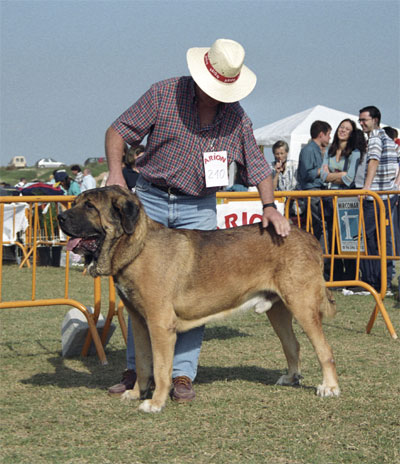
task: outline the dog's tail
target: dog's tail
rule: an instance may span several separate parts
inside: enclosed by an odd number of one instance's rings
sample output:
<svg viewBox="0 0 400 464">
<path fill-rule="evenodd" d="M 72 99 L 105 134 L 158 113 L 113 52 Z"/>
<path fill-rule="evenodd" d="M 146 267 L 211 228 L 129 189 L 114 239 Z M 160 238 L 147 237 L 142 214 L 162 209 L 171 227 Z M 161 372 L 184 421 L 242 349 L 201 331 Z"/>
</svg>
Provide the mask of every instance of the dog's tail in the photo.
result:
<svg viewBox="0 0 400 464">
<path fill-rule="evenodd" d="M 323 286 L 321 290 L 322 294 L 322 302 L 320 311 L 322 316 L 329 318 L 333 318 L 336 314 L 336 303 L 335 299 L 331 290 L 324 285 Z"/>
</svg>

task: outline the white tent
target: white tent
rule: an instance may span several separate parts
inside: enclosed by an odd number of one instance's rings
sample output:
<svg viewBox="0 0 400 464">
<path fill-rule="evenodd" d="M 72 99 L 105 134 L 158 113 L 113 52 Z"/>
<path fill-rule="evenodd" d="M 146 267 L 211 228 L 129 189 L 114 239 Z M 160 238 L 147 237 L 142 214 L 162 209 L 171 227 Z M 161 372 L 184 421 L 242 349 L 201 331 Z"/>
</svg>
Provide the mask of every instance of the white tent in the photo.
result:
<svg viewBox="0 0 400 464">
<path fill-rule="evenodd" d="M 285 118 L 255 130 L 254 133 L 258 145 L 265 147 L 270 147 L 279 140 L 283 140 L 287 142 L 290 149 L 288 158 L 297 162 L 301 148 L 309 142 L 310 138 L 310 128 L 312 123 L 317 120 L 327 121 L 332 126 L 332 134 L 331 141 L 335 131 L 342 120 L 348 118 L 353 120 L 359 128 L 358 120 L 358 116 L 329 108 L 321 105 L 318 105 L 304 111 Z M 272 151 L 269 157 L 272 160 Z"/>
</svg>

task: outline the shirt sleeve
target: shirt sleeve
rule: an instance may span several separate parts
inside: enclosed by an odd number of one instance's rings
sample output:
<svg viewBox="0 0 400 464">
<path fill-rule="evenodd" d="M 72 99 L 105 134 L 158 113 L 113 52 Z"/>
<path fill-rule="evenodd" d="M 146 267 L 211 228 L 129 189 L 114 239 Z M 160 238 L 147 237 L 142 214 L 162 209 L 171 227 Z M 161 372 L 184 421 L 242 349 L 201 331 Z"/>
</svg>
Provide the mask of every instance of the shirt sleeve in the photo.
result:
<svg viewBox="0 0 400 464">
<path fill-rule="evenodd" d="M 321 168 L 325 165 L 329 167 L 329 160 L 328 151 L 326 151 L 324 155 L 322 163 Z M 328 173 L 321 169 L 320 174 L 320 178 L 325 184 Z"/>
<path fill-rule="evenodd" d="M 382 141 L 378 130 L 374 130 L 371 134 L 368 144 L 368 148 L 367 163 L 372 159 L 377 160 L 379 161 L 381 157 L 382 151 Z"/>
<path fill-rule="evenodd" d="M 272 170 L 264 155 L 259 148 L 255 139 L 251 124 L 245 124 L 243 127 L 243 158 L 244 164 L 238 164 L 238 169 L 241 177 L 246 185 L 256 186 L 270 175 L 272 174 Z"/>
<path fill-rule="evenodd" d="M 71 192 L 70 194 L 68 191 L 68 194 L 73 195 L 79 195 L 81 192 L 81 190 L 79 186 L 76 182 L 71 182 L 70 188 Z"/>
<path fill-rule="evenodd" d="M 318 176 L 318 170 L 321 166 L 314 166 L 313 153 L 308 147 L 304 147 L 300 154 L 300 160 L 298 170 L 298 179 L 301 179 L 301 183 L 309 183 L 314 181 Z"/>
<path fill-rule="evenodd" d="M 123 113 L 112 125 L 112 126 L 122 137 L 127 144 L 133 145 L 141 142 L 146 135 L 150 132 L 153 125 L 155 124 L 157 116 L 157 92 L 156 87 L 154 84 L 143 96 Z"/>
<path fill-rule="evenodd" d="M 356 173 L 360 160 L 360 152 L 359 150 L 355 150 L 350 154 L 350 158 L 347 173 L 346 175 L 342 177 L 342 180 L 344 184 L 348 187 L 352 186 L 351 185 L 354 181 Z"/>
</svg>

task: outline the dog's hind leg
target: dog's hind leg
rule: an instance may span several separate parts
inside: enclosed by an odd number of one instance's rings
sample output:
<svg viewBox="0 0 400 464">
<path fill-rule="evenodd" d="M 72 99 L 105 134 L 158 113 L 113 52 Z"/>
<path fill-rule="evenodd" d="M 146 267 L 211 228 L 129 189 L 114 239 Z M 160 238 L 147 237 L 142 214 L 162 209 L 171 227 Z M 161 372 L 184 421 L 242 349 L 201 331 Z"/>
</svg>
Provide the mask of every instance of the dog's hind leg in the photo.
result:
<svg viewBox="0 0 400 464">
<path fill-rule="evenodd" d="M 273 305 L 267 313 L 270 322 L 281 342 L 288 365 L 288 374 L 281 376 L 277 382 L 277 385 L 299 385 L 301 377 L 300 370 L 300 347 L 293 331 L 292 322 L 292 315 L 281 300 Z"/>
<path fill-rule="evenodd" d="M 135 347 L 136 368 L 137 378 L 133 390 L 127 390 L 122 396 L 122 400 L 138 400 L 146 397 L 151 384 L 152 368 L 152 355 L 150 338 L 147 326 L 142 316 L 135 311 L 129 311 L 132 321 L 132 325 Z"/>
<path fill-rule="evenodd" d="M 146 412 L 160 412 L 167 400 L 171 385 L 172 379 L 172 371 L 174 351 L 176 340 L 175 323 L 172 321 L 168 322 L 160 320 L 159 315 L 163 311 L 156 311 L 157 316 L 157 320 L 147 320 L 148 324 L 153 355 L 153 360 L 155 387 L 152 399 L 145 400 L 139 407 L 140 410 Z"/>
<path fill-rule="evenodd" d="M 317 395 L 322 397 L 335 396 L 339 396 L 340 392 L 335 363 L 332 350 L 326 339 L 325 335 L 322 328 L 322 323 L 320 311 L 321 302 L 319 297 L 309 298 L 312 293 L 311 289 L 306 298 L 297 298 L 295 303 L 292 304 L 290 309 L 292 310 L 294 316 L 301 326 L 310 340 L 313 346 L 319 361 L 322 370 L 323 378 L 322 384 L 317 387 Z M 320 293 L 316 291 L 316 295 Z"/>
</svg>

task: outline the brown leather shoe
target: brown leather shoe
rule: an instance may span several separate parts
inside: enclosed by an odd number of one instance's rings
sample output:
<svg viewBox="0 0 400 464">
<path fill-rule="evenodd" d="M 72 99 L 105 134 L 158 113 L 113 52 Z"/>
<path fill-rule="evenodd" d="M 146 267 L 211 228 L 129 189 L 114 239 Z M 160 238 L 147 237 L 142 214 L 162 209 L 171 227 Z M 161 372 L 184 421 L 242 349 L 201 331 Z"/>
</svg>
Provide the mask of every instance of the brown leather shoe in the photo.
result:
<svg viewBox="0 0 400 464">
<path fill-rule="evenodd" d="M 171 392 L 171 396 L 172 400 L 179 402 L 187 402 L 192 401 L 195 397 L 195 392 L 193 389 L 192 382 L 189 377 L 183 376 L 179 376 L 173 379 L 173 387 Z"/>
<path fill-rule="evenodd" d="M 128 369 L 124 371 L 120 384 L 113 385 L 113 386 L 109 388 L 108 393 L 109 395 L 114 396 L 119 396 L 121 395 L 127 390 L 133 389 L 134 386 L 136 381 L 136 373 L 134 370 Z"/>
</svg>

